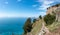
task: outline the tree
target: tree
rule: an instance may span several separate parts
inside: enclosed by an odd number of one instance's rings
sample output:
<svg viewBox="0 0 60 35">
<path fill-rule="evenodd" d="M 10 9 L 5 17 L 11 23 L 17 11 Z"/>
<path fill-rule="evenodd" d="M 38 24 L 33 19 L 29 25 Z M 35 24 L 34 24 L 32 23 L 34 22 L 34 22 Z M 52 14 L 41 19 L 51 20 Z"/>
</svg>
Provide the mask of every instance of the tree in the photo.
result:
<svg viewBox="0 0 60 35">
<path fill-rule="evenodd" d="M 49 14 L 44 17 L 44 22 L 45 20 L 46 25 L 48 25 L 52 24 L 55 20 L 56 19 L 55 15 L 51 15 Z"/>
<path fill-rule="evenodd" d="M 33 19 L 33 23 L 37 22 L 36 21 L 36 19 Z"/>
<path fill-rule="evenodd" d="M 25 35 L 26 33 L 31 31 L 32 27 L 31 21 L 31 17 L 30 19 L 29 17 L 25 23 L 24 28 L 23 26 L 24 32 Z"/>
<path fill-rule="evenodd" d="M 42 16 L 40 14 L 39 18 L 42 19 Z"/>
</svg>

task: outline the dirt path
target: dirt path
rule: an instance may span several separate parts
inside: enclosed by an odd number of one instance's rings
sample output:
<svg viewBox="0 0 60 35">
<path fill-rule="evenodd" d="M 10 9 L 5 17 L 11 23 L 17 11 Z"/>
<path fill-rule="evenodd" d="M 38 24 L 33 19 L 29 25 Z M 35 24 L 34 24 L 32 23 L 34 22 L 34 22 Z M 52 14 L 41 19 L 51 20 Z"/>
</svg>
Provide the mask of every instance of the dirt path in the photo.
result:
<svg viewBox="0 0 60 35">
<path fill-rule="evenodd" d="M 38 35 L 43 35 L 45 33 L 50 33 L 48 29 L 45 25 L 46 24 L 42 23 L 42 27 Z"/>
</svg>

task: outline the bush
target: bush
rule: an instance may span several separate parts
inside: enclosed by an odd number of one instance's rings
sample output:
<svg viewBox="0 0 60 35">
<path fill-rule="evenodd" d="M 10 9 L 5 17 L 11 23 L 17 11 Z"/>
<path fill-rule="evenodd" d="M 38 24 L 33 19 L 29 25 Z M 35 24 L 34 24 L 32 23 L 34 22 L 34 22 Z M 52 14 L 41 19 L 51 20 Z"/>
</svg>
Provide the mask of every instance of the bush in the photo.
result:
<svg viewBox="0 0 60 35">
<path fill-rule="evenodd" d="M 36 21 L 36 19 L 33 19 L 33 23 L 37 22 Z"/>
<path fill-rule="evenodd" d="M 29 17 L 25 23 L 24 28 L 23 26 L 24 32 L 25 35 L 26 33 L 31 31 L 32 27 L 31 21 L 31 17 L 30 19 Z"/>
<path fill-rule="evenodd" d="M 39 18 L 42 19 L 42 16 L 40 14 Z"/>
<path fill-rule="evenodd" d="M 49 14 L 44 17 L 44 22 L 45 20 L 46 25 L 48 25 L 52 24 L 55 20 L 56 19 L 55 15 L 51 15 Z"/>
</svg>

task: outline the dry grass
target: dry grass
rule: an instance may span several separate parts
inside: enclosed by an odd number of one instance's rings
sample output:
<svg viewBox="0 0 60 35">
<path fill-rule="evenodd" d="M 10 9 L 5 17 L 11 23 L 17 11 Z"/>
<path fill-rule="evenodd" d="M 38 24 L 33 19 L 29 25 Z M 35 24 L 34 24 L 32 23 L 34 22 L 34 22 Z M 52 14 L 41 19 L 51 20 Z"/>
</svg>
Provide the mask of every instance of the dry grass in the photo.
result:
<svg viewBox="0 0 60 35">
<path fill-rule="evenodd" d="M 40 30 L 42 26 L 42 20 L 39 20 L 38 22 L 37 20 L 35 24 L 34 22 L 34 26 L 31 32 L 33 34 L 31 35 L 36 35 Z"/>
<path fill-rule="evenodd" d="M 56 29 L 60 27 L 60 22 L 55 22 L 51 25 L 47 26 L 50 31 L 52 32 L 56 30 Z"/>
</svg>

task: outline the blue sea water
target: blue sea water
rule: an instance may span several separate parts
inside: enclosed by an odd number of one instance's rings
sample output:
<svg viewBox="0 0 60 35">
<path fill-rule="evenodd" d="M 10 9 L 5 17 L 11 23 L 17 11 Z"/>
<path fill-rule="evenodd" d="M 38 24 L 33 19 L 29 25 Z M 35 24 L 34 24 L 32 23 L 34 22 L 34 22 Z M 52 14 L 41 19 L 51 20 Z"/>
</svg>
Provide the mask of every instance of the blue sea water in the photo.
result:
<svg viewBox="0 0 60 35">
<path fill-rule="evenodd" d="M 24 31 L 23 30 L 23 26 L 27 18 L 0 18 L 0 35 L 11 35 L 12 33 L 21 35 Z"/>
</svg>

